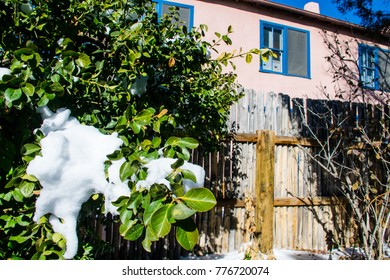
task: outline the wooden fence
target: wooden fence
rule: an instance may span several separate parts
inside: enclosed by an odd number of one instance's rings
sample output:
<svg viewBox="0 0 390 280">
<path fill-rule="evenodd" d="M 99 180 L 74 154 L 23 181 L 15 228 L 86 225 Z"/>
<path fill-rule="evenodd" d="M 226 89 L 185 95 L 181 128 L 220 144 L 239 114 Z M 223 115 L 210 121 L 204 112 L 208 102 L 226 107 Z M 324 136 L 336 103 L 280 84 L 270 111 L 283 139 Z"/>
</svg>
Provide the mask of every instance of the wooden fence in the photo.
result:
<svg viewBox="0 0 390 280">
<path fill-rule="evenodd" d="M 205 186 L 213 191 L 218 200 L 217 206 L 208 212 L 197 214 L 195 218 L 200 234 L 199 244 L 193 251 L 198 254 L 215 253 L 224 253 L 235 250 L 242 250 L 243 244 L 250 242 L 256 234 L 260 234 L 260 247 L 263 252 L 269 252 L 274 248 L 321 251 L 327 251 L 336 243 L 342 246 L 349 246 L 354 236 L 347 207 L 341 198 L 330 196 L 333 187 L 319 166 L 310 160 L 307 153 L 316 148 L 316 142 L 306 137 L 310 135 L 302 124 L 303 118 L 319 136 L 324 129 L 317 117 L 309 112 L 321 109 L 320 102 L 315 100 L 291 99 L 285 94 L 265 94 L 248 90 L 243 98 L 231 110 L 230 127 L 236 138 L 225 142 L 219 152 L 201 156 L 197 151 L 192 154 L 192 161 L 204 167 L 206 171 L 206 181 Z M 142 259 L 176 259 L 189 253 L 178 246 L 173 232 L 164 239 L 154 244 L 151 253 L 143 251 L 140 242 L 131 242 L 124 240 L 118 235 L 118 223 L 94 221 L 93 227 L 99 234 L 101 239 L 111 244 L 106 250 L 102 249 L 99 258 Z M 360 105 L 337 102 L 331 106 L 342 112 L 350 109 L 357 118 L 351 120 L 351 125 L 368 120 L 368 116 L 362 114 Z M 374 108 L 371 120 L 381 116 Z"/>
</svg>

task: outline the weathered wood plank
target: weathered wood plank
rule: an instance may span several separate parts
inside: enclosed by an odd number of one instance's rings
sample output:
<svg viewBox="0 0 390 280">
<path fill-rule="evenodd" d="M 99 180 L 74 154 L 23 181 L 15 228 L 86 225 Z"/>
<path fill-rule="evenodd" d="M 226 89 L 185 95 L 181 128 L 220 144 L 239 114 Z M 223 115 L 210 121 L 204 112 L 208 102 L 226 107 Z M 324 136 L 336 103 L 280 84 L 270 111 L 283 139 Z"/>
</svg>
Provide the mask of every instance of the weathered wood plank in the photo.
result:
<svg viewBox="0 0 390 280">
<path fill-rule="evenodd" d="M 314 146 L 319 146 L 318 142 L 313 139 L 307 138 L 301 138 L 289 136 L 275 136 L 275 144 L 278 145 L 292 145 L 309 146 L 307 147 Z M 250 142 L 254 143 L 257 142 L 257 134 L 251 133 L 238 133 L 234 135 L 234 138 L 236 142 Z"/>
<path fill-rule="evenodd" d="M 259 247 L 260 251 L 266 254 L 271 254 L 273 247 L 273 237 L 274 215 L 273 202 L 274 204 L 274 168 L 275 132 L 273 131 L 258 131 L 258 141 L 256 147 L 256 174 L 259 174 L 256 177 L 255 193 L 258 201 L 255 208 L 255 222 L 257 231 L 260 236 L 259 240 Z"/>
</svg>

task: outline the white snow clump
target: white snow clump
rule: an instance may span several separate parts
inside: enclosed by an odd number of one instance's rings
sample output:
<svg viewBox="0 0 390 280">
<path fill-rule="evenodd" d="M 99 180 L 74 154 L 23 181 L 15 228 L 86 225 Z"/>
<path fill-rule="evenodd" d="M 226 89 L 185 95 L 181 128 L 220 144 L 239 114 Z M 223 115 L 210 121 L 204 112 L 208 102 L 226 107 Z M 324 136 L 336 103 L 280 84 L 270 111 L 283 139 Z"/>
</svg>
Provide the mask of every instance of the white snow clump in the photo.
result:
<svg viewBox="0 0 390 280">
<path fill-rule="evenodd" d="M 75 118 L 70 116 L 70 109 L 59 109 L 55 114 L 47 107 L 43 107 L 39 111 L 44 119 L 40 129 L 45 136 L 41 141 L 41 156 L 37 156 L 28 164 L 27 173 L 35 176 L 43 187 L 36 202 L 36 209 L 33 219 L 37 223 L 43 215 L 50 214 L 49 221 L 52 225 L 55 232 L 61 233 L 66 240 L 66 251 L 63 258 L 72 259 L 76 254 L 78 249 L 77 226 L 77 218 L 82 205 L 95 193 L 105 194 L 105 207 L 106 213 L 118 214 L 117 209 L 111 202 L 115 201 L 121 196 L 129 196 L 130 192 L 127 181 L 122 182 L 120 178 L 120 168 L 126 159 L 114 161 L 108 169 L 108 181 L 105 174 L 104 165 L 108 155 L 119 149 L 123 142 L 116 133 L 106 136 L 94 127 L 80 124 Z M 171 165 L 177 160 L 169 158 L 160 158 L 151 161 L 144 165 L 148 170 L 148 174 L 145 180 L 140 181 L 135 185 L 139 188 L 148 188 L 155 183 L 162 183 L 170 188 L 169 182 L 165 179 L 172 171 Z M 184 179 L 183 184 L 186 192 L 192 188 L 204 186 L 205 170 L 200 166 L 185 162 L 181 168 L 191 170 L 196 176 L 196 183 L 190 180 Z"/>
<path fill-rule="evenodd" d="M 171 189 L 170 183 L 166 178 L 172 171 L 171 165 L 177 161 L 177 159 L 169 158 L 160 158 L 151 161 L 143 166 L 148 168 L 148 174 L 145 180 L 138 181 L 136 185 L 137 189 L 144 188 L 148 189 L 154 184 L 161 184 L 165 185 L 169 189 Z M 179 167 L 182 169 L 189 170 L 193 172 L 196 178 L 196 182 L 189 179 L 183 179 L 184 192 L 186 192 L 193 188 L 204 187 L 205 171 L 201 166 L 190 163 L 185 161 L 183 165 Z"/>
<path fill-rule="evenodd" d="M 106 203 L 112 205 L 111 202 L 123 195 L 129 195 L 130 190 L 124 183 L 116 184 L 111 181 L 107 181 L 105 177 L 104 163 L 107 159 L 106 155 L 112 153 L 120 147 L 123 143 L 116 133 L 109 135 L 104 135 L 97 129 L 91 126 L 82 125 L 74 118 L 70 116 L 70 109 L 59 109 L 55 114 L 45 107 L 41 111 L 43 123 L 40 129 L 45 136 L 40 142 L 42 156 L 37 156 L 28 164 L 27 173 L 37 177 L 43 188 L 36 202 L 36 209 L 33 219 L 36 222 L 47 213 L 51 214 L 49 220 L 53 227 L 54 231 L 61 233 L 66 238 L 67 246 L 64 257 L 68 259 L 73 258 L 78 248 L 78 242 L 76 229 L 77 219 L 82 204 L 88 200 L 92 194 L 97 193 L 106 194 Z M 115 210 L 110 206 L 109 211 Z"/>
</svg>

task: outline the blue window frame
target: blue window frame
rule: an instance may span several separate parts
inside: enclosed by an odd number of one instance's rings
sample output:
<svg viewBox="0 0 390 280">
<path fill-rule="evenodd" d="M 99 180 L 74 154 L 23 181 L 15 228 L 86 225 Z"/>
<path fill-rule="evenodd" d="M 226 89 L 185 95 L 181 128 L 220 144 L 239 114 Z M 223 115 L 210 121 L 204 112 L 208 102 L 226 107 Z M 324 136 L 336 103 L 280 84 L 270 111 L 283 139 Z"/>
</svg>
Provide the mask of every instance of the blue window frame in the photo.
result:
<svg viewBox="0 0 390 280">
<path fill-rule="evenodd" d="M 386 50 L 376 47 L 360 44 L 358 49 L 359 51 L 359 61 L 358 61 L 360 76 L 360 81 L 363 87 L 371 89 L 376 90 L 390 91 L 390 51 Z"/>
<path fill-rule="evenodd" d="M 270 48 L 274 53 L 276 57 L 270 57 L 268 61 L 262 60 L 261 62 L 260 71 L 307 78 L 310 78 L 310 32 L 308 31 L 291 27 L 264 21 L 260 21 L 260 48 Z"/>
<path fill-rule="evenodd" d="M 178 12 L 179 14 L 179 21 L 181 25 L 185 25 L 189 31 L 193 27 L 194 15 L 194 8 L 193 6 L 179 3 L 162 0 L 154 0 L 159 17 L 161 17 L 165 14 L 171 13 L 170 12 L 170 8 L 175 7 L 179 8 Z"/>
</svg>

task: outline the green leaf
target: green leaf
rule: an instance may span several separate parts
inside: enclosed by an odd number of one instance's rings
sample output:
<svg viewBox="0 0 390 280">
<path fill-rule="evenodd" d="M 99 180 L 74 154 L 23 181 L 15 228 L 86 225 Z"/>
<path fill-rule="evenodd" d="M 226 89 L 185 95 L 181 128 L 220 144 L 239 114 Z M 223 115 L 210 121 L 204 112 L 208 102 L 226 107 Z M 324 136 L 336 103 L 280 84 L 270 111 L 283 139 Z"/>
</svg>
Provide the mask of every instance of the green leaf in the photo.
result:
<svg viewBox="0 0 390 280">
<path fill-rule="evenodd" d="M 133 121 L 138 123 L 141 125 L 146 125 L 150 123 L 151 119 L 154 115 L 155 114 L 155 110 L 156 109 L 150 108 L 142 110 L 139 114 L 138 114 L 134 117 Z"/>
<path fill-rule="evenodd" d="M 120 197 L 115 201 L 111 203 L 118 208 L 124 205 L 128 202 L 129 198 L 130 197 L 124 196 L 122 196 Z"/>
<path fill-rule="evenodd" d="M 184 169 L 182 169 L 181 172 L 183 175 L 184 179 L 187 179 L 192 181 L 196 183 L 197 182 L 195 174 L 190 170 Z"/>
<path fill-rule="evenodd" d="M 26 143 L 28 144 L 23 145 L 21 152 L 24 155 L 28 155 L 32 154 L 41 150 L 41 147 L 38 145 L 30 143 Z"/>
<path fill-rule="evenodd" d="M 149 225 L 151 221 L 151 219 L 155 212 L 156 212 L 161 208 L 163 207 L 162 200 L 157 200 L 150 203 L 150 204 L 145 210 L 143 218 L 144 219 L 144 223 L 145 225 Z"/>
<path fill-rule="evenodd" d="M 181 146 L 191 149 L 196 149 L 199 145 L 198 141 L 196 139 L 189 137 L 186 137 L 179 139 L 177 143 L 178 146 L 183 147 Z"/>
<path fill-rule="evenodd" d="M 112 154 L 107 155 L 107 158 L 110 160 L 118 160 L 123 158 L 123 155 L 121 151 L 119 150 L 114 151 Z"/>
<path fill-rule="evenodd" d="M 176 225 L 176 238 L 179 244 L 185 249 L 191 251 L 196 244 L 197 244 L 199 237 L 199 233 L 194 222 L 191 218 L 187 218 L 186 220 L 178 221 Z"/>
<path fill-rule="evenodd" d="M 7 88 L 5 92 L 5 97 L 8 102 L 12 103 L 14 101 L 18 100 L 22 95 L 22 90 L 20 89 Z"/>
<path fill-rule="evenodd" d="M 26 83 L 24 87 L 23 86 L 22 90 L 26 95 L 31 97 L 31 95 L 32 97 L 35 91 L 35 87 L 31 84 L 30 83 Z"/>
<path fill-rule="evenodd" d="M 84 53 L 80 54 L 77 60 L 76 59 L 76 63 L 81 67 L 84 68 L 90 65 L 91 63 L 91 61 L 88 55 Z"/>
<path fill-rule="evenodd" d="M 150 226 L 151 226 L 154 233 L 159 237 L 163 237 L 169 233 L 171 229 L 171 223 L 169 222 L 170 212 L 171 205 L 164 205 L 164 206 L 157 210 L 153 215 L 151 219 L 151 223 Z"/>
<path fill-rule="evenodd" d="M 30 48 L 23 48 L 19 49 L 14 52 L 15 56 L 20 57 L 22 56 L 20 55 L 31 55 L 35 52 Z"/>
<path fill-rule="evenodd" d="M 184 196 L 180 197 L 189 207 L 199 212 L 203 212 L 208 211 L 213 208 L 216 204 L 216 200 L 214 195 L 213 194 L 209 189 L 205 188 L 193 188 L 188 191 Z"/>
<path fill-rule="evenodd" d="M 178 157 L 183 159 L 187 161 L 189 160 L 191 156 L 189 150 L 187 148 L 183 147 L 181 147 L 181 153 L 178 153 Z"/>
<path fill-rule="evenodd" d="M 130 123 L 130 126 L 134 133 L 136 134 L 140 133 L 142 126 L 138 123 L 133 121 L 133 122 Z"/>
<path fill-rule="evenodd" d="M 156 137 L 152 139 L 152 145 L 154 149 L 155 147 L 155 149 L 159 147 L 161 143 L 161 141 L 162 141 L 160 137 Z"/>
<path fill-rule="evenodd" d="M 15 188 L 12 192 L 13 196 L 16 201 L 21 202 L 23 201 L 24 197 L 20 189 L 19 188 Z"/>
<path fill-rule="evenodd" d="M 169 192 L 169 190 L 165 185 L 161 184 L 155 184 L 150 187 L 150 193 L 151 197 L 155 199 L 159 199 L 164 198 Z"/>
<path fill-rule="evenodd" d="M 48 94 L 44 94 L 40 99 L 38 102 L 38 106 L 41 107 L 42 107 L 46 106 L 49 102 L 50 101 L 47 95 Z"/>
<path fill-rule="evenodd" d="M 172 208 L 171 213 L 172 217 L 177 220 L 182 220 L 186 219 L 190 217 L 196 213 L 196 210 L 194 210 L 188 207 L 183 203 L 179 203 Z"/>
<path fill-rule="evenodd" d="M 129 209 L 125 208 L 120 212 L 120 221 L 123 223 L 125 223 L 131 219 L 133 215 L 133 212 L 128 210 Z"/>
<path fill-rule="evenodd" d="M 176 146 L 178 141 L 179 141 L 180 138 L 179 137 L 171 136 L 173 137 L 169 137 L 167 141 L 165 143 L 164 147 L 171 146 Z"/>
<path fill-rule="evenodd" d="M 156 241 L 159 239 L 157 236 L 150 227 L 146 227 L 146 231 L 144 240 L 142 242 L 143 247 L 146 251 L 151 252 L 151 242 Z"/>
<path fill-rule="evenodd" d="M 184 196 L 185 192 L 184 193 L 184 188 L 182 184 L 175 183 L 171 183 L 171 187 L 173 194 L 177 197 L 179 197 Z"/>
<path fill-rule="evenodd" d="M 21 244 L 31 239 L 31 236 L 22 236 L 19 235 L 15 236 L 10 236 L 9 240 L 11 241 L 15 241 L 20 244 Z"/>
<path fill-rule="evenodd" d="M 159 133 L 160 132 L 161 122 L 158 120 L 154 122 L 153 125 L 153 129 L 154 131 Z"/>
<path fill-rule="evenodd" d="M 129 178 L 134 174 L 134 169 L 133 171 L 131 163 L 126 161 L 126 162 L 123 163 L 120 168 L 120 179 L 122 182 Z"/>
<path fill-rule="evenodd" d="M 137 240 L 142 234 L 145 228 L 143 224 L 136 224 L 129 229 L 124 237 L 125 237 L 125 239 L 133 241 Z"/>
<path fill-rule="evenodd" d="M 119 228 L 119 231 L 122 236 L 126 236 L 126 235 L 131 228 L 137 223 L 137 220 L 127 220 L 126 222 L 121 224 Z"/>
<path fill-rule="evenodd" d="M 176 169 L 183 165 L 184 164 L 184 160 L 180 158 L 176 160 L 171 166 L 172 169 Z"/>
<path fill-rule="evenodd" d="M 36 177 L 30 174 L 26 174 L 22 176 L 21 179 L 26 180 L 33 182 L 37 182 L 38 180 Z"/>
<path fill-rule="evenodd" d="M 247 63 L 251 63 L 253 57 L 251 53 L 248 53 L 245 58 L 246 62 Z"/>
<path fill-rule="evenodd" d="M 52 237 L 53 242 L 58 243 L 62 240 L 63 240 L 63 236 L 59 233 L 54 233 Z"/>
<path fill-rule="evenodd" d="M 22 181 L 24 182 L 21 185 L 20 190 L 22 195 L 27 198 L 32 196 L 33 194 L 34 189 L 35 185 L 34 183 L 26 181 Z"/>
<path fill-rule="evenodd" d="M 60 83 L 56 82 L 54 82 L 54 83 L 50 85 L 50 90 L 53 92 L 57 93 L 61 93 L 65 90 L 64 89 Z"/>
<path fill-rule="evenodd" d="M 133 192 L 130 197 L 128 206 L 126 207 L 129 209 L 134 209 L 138 208 L 139 205 L 142 201 L 143 197 L 142 193 L 137 192 Z"/>
</svg>

